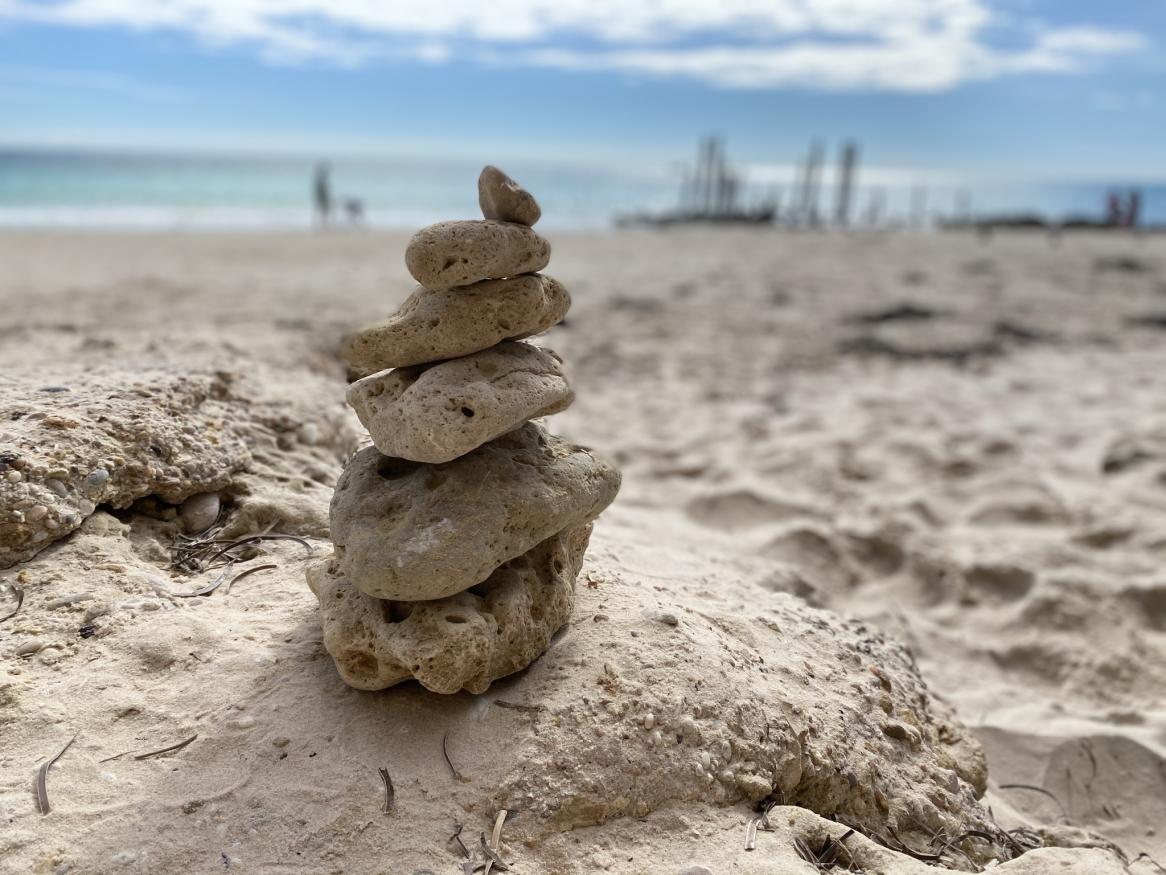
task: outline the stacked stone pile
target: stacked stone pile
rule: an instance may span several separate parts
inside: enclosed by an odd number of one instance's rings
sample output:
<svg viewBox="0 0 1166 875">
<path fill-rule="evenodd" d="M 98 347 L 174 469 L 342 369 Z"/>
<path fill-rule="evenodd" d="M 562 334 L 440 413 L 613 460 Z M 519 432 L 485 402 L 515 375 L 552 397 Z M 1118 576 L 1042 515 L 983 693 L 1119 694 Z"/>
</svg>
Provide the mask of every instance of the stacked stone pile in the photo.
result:
<svg viewBox="0 0 1166 875">
<path fill-rule="evenodd" d="M 325 644 L 345 681 L 358 689 L 381 689 L 413 677 L 435 692 L 484 691 L 493 680 L 522 669 L 544 652 L 554 632 L 570 618 L 576 579 L 594 520 L 613 499 L 621 483 L 618 470 L 590 450 L 557 438 L 532 420 L 564 410 L 575 398 L 558 356 L 522 341 L 562 321 L 571 303 L 568 293 L 555 279 L 536 273 L 549 263 L 550 244 L 530 228 L 541 215 L 535 199 L 501 171 L 487 166 L 479 178 L 479 199 L 485 220 L 440 222 L 415 234 L 406 251 L 406 266 L 420 285 L 395 315 L 348 338 L 343 353 L 353 369 L 370 374 L 349 386 L 348 399 L 374 443 L 354 456 L 342 473 L 330 508 L 334 556 L 308 570 L 308 583 L 320 602 Z"/>
</svg>

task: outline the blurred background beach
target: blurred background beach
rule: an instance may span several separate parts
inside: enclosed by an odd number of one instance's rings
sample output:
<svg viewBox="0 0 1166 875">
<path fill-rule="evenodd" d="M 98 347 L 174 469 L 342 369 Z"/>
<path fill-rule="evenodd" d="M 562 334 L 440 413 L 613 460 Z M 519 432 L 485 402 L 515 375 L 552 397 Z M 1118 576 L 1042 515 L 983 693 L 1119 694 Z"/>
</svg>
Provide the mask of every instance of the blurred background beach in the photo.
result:
<svg viewBox="0 0 1166 875">
<path fill-rule="evenodd" d="M 154 153 L 128 151 L 0 148 L 0 227 L 166 230 L 284 230 L 312 228 L 314 219 L 308 194 L 315 161 L 305 156 Z M 1053 224 L 1082 217 L 1103 222 L 1106 199 L 1111 191 L 1138 190 L 1145 199 L 1140 221 L 1150 225 L 1166 223 L 1166 185 L 1116 173 L 1091 180 L 978 179 L 969 175 L 858 168 L 859 182 L 852 193 L 853 227 L 927 227 L 955 219 L 1037 216 Z M 527 160 L 509 161 L 508 169 L 538 192 L 546 210 L 546 226 L 561 229 L 598 229 L 610 227 L 615 217 L 639 212 L 662 213 L 679 207 L 683 176 L 673 164 L 636 159 L 623 165 Z M 451 216 L 474 216 L 477 194 L 466 183 L 480 169 L 474 159 L 350 158 L 333 159 L 331 179 L 338 195 L 358 198 L 363 203 L 363 226 L 407 230 Z M 742 181 L 737 197 L 743 206 L 763 204 L 771 197 L 798 195 L 803 169 L 793 163 L 734 166 Z M 837 197 L 836 168 L 828 166 L 816 202 L 830 216 Z M 871 217 L 872 198 L 879 203 L 878 216 Z M 920 209 L 917 200 L 922 189 L 928 199 Z M 341 212 L 336 226 L 348 224 Z"/>
<path fill-rule="evenodd" d="M 85 444 L 68 412 L 96 395 L 195 397 L 246 435 L 251 461 L 222 492 L 235 534 L 269 528 L 327 543 L 329 498 L 343 462 L 365 437 L 345 403 L 344 334 L 389 315 L 415 287 L 402 262 L 409 235 L 430 221 L 478 218 L 476 175 L 487 162 L 507 170 L 540 201 L 553 274 L 573 295 L 571 315 L 544 338 L 569 364 L 578 398 L 553 429 L 613 456 L 625 473 L 621 495 L 595 528 L 567 648 L 611 621 L 608 594 L 635 592 L 672 616 L 670 629 L 731 647 L 658 655 L 664 695 L 699 697 L 698 670 L 732 688 L 740 665 L 786 666 L 773 606 L 788 599 L 848 615 L 909 646 L 933 695 L 950 703 L 988 753 L 990 811 L 1007 829 L 1073 828 L 1072 842 L 1121 845 L 1132 873 L 1161 873 L 1166 856 L 1166 258 L 1166 3 L 1069 0 L 667 0 L 390 3 L 356 0 L 0 0 L 0 406 L 0 470 L 11 432 L 46 424 L 30 455 Z M 0 576 L 26 593 L 22 608 L 1 626 L 0 864 L 21 871 L 383 871 L 388 860 L 452 872 L 451 815 L 479 817 L 495 770 L 537 709 L 500 712 L 462 694 L 437 701 L 411 686 L 373 695 L 344 690 L 321 648 L 318 612 L 296 543 L 265 546 L 274 567 L 213 598 L 170 599 L 164 592 L 196 585 L 168 563 L 175 530 L 154 505 L 139 507 L 40 508 L 41 518 L 82 526 Z M 747 807 L 688 802 L 514 849 L 522 871 L 672 872 L 715 855 L 720 871 L 772 872 L 740 848 Z M 77 732 L 77 742 L 53 768 L 54 814 L 38 816 L 28 796 L 30 770 Z M 381 764 L 391 764 L 401 806 L 392 818 L 379 813 Z M 156 748 L 198 734 L 179 756 L 136 762 L 115 752 Z M 563 667 L 562 684 L 595 691 L 596 660 Z M 602 655 L 641 683 L 642 661 L 615 647 Z M 944 774 L 902 803 L 924 807 L 947 792 Z M 456 783 L 433 739 L 452 733 Z M 27 507 L 0 508 L 0 525 L 20 526 Z M 789 684 L 831 691 L 795 666 Z M 499 684 L 517 703 L 528 676 Z M 142 442 L 141 416 L 124 427 L 124 440 Z M 604 685 L 613 714 L 631 696 Z M 913 730 L 894 725 L 906 761 Z M 916 872 L 899 854 L 887 872 Z"/>
</svg>

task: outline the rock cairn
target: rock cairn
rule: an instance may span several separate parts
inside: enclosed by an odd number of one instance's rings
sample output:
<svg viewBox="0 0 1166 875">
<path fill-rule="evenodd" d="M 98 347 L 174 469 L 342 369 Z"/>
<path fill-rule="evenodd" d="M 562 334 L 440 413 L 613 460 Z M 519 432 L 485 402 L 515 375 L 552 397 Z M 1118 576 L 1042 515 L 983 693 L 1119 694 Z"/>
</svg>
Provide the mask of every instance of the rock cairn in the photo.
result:
<svg viewBox="0 0 1166 875">
<path fill-rule="evenodd" d="M 351 367 L 368 375 L 350 385 L 347 398 L 374 442 L 351 459 L 339 479 L 330 508 L 334 556 L 308 569 L 308 583 L 320 602 L 325 645 L 345 682 L 359 689 L 381 689 L 414 677 L 433 692 L 484 691 L 493 680 L 524 668 L 545 651 L 553 634 L 570 618 L 576 579 L 594 520 L 614 498 L 621 482 L 617 469 L 590 450 L 559 439 L 531 420 L 564 410 L 575 399 L 559 358 L 552 352 L 521 341 L 562 321 L 571 303 L 560 283 L 537 272 L 549 264 L 550 244 L 530 228 L 541 216 L 535 198 L 497 168 L 485 167 L 478 181 L 483 220 L 441 222 L 419 231 L 406 248 L 406 266 L 420 285 L 395 315 L 346 339 L 343 352 Z"/>
</svg>

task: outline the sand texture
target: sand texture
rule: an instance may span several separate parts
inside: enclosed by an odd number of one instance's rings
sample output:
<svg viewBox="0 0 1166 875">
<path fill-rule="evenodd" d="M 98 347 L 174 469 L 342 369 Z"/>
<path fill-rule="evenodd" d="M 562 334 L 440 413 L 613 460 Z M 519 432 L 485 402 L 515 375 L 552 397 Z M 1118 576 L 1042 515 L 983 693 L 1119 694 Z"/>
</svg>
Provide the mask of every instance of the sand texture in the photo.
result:
<svg viewBox="0 0 1166 875">
<path fill-rule="evenodd" d="M 554 423 L 571 444 L 600 447 L 623 469 L 621 493 L 595 525 L 566 623 L 542 657 L 481 693 L 434 694 L 412 680 L 382 691 L 355 691 L 338 677 L 304 573 L 332 555 L 327 512 L 339 471 L 356 452 L 373 453 L 345 399 L 344 338 L 402 302 L 415 287 L 402 264 L 407 234 L 252 235 L 0 234 L 0 558 L 0 618 L 24 602 L 0 627 L 0 870 L 18 872 L 461 872 L 456 832 L 478 859 L 503 807 L 500 856 L 521 873 L 813 873 L 805 852 L 880 875 L 923 875 L 940 867 L 1018 875 L 1161 875 L 1166 837 L 1166 239 L 1111 235 L 804 235 L 708 230 L 554 235 L 555 273 L 575 299 L 570 320 L 545 338 L 571 367 L 577 399 Z M 225 571 L 190 572 L 177 503 L 206 491 L 220 495 L 219 540 L 265 532 L 304 539 L 257 541 L 210 596 L 184 598 Z M 507 587 L 516 602 L 473 606 L 477 620 L 532 621 L 529 578 Z M 38 767 L 73 740 L 46 777 L 51 812 L 39 814 L 33 787 Z M 59 524 L 30 547 L 29 516 Z M 746 851 L 755 803 L 773 806 Z M 98 493 L 87 478 L 109 461 Z M 450 284 L 499 272 L 490 264 Z"/>
</svg>

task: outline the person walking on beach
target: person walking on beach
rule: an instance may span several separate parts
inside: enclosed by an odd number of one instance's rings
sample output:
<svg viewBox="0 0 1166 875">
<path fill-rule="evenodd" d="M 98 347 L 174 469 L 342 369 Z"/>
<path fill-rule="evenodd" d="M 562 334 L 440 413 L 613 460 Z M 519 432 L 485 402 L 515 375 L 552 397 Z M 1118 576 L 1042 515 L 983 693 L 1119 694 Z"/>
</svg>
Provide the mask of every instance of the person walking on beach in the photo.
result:
<svg viewBox="0 0 1166 875">
<path fill-rule="evenodd" d="M 330 180 L 330 168 L 327 162 L 321 162 L 316 165 L 314 176 L 313 193 L 318 223 L 320 227 L 324 228 L 328 227 L 332 204 L 332 200 Z"/>
</svg>

